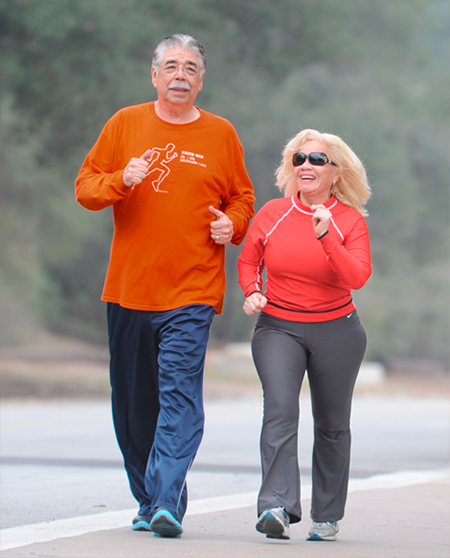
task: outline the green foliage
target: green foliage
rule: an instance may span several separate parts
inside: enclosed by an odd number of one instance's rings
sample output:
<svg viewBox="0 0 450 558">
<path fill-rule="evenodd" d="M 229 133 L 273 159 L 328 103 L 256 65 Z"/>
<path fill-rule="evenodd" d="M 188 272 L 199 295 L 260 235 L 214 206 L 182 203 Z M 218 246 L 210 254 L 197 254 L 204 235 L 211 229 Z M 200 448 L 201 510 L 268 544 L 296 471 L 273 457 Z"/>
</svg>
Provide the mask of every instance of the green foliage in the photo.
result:
<svg viewBox="0 0 450 558">
<path fill-rule="evenodd" d="M 256 188 L 257 209 L 279 193 L 274 186 L 274 174 L 284 143 L 302 128 L 312 127 L 341 135 L 365 162 L 374 192 L 369 207 L 374 272 L 367 286 L 355 295 L 369 339 L 369 359 L 397 356 L 448 360 L 448 242 L 449 54 L 448 50 L 450 5 L 444 0 L 162 0 L 2 0 L 0 18 L 2 77 L 1 131 L 2 135 L 2 317 L 7 331 L 2 342 L 15 342 L 39 326 L 100 342 L 105 339 L 104 306 L 98 301 L 108 258 L 112 227 L 110 211 L 90 214 L 75 204 L 72 187 L 79 167 L 105 122 L 119 107 L 156 98 L 150 80 L 151 55 L 158 40 L 176 31 L 194 34 L 206 47 L 209 63 L 198 105 L 232 120 L 245 148 L 247 166 Z M 212 335 L 221 340 L 248 340 L 254 322 L 242 314 L 243 297 L 237 283 L 236 262 L 240 248 L 230 248 L 227 255 L 228 288 L 224 315 L 216 319 Z"/>
</svg>

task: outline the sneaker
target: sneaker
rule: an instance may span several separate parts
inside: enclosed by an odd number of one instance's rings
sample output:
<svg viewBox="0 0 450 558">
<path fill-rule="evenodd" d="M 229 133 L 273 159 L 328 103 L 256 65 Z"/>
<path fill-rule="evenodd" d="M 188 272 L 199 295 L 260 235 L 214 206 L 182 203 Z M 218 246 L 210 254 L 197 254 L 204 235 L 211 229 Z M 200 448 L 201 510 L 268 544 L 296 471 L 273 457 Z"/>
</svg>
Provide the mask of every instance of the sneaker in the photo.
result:
<svg viewBox="0 0 450 558">
<path fill-rule="evenodd" d="M 309 531 L 307 539 L 309 541 L 336 541 L 339 528 L 337 522 L 317 522 L 313 521 L 312 525 Z"/>
<path fill-rule="evenodd" d="M 260 514 L 259 519 L 256 525 L 256 530 L 265 534 L 267 538 L 280 539 L 290 539 L 289 526 L 290 521 L 288 515 L 283 507 L 276 507 L 269 509 Z"/>
<path fill-rule="evenodd" d="M 150 516 L 142 515 L 138 515 L 133 519 L 132 524 L 132 530 L 139 531 L 151 531 L 150 524 L 151 518 Z"/>
<path fill-rule="evenodd" d="M 155 535 L 167 538 L 173 538 L 181 536 L 183 530 L 181 524 L 181 522 L 176 514 L 164 508 L 158 508 L 153 515 L 150 524 L 150 528 L 154 533 Z"/>
</svg>

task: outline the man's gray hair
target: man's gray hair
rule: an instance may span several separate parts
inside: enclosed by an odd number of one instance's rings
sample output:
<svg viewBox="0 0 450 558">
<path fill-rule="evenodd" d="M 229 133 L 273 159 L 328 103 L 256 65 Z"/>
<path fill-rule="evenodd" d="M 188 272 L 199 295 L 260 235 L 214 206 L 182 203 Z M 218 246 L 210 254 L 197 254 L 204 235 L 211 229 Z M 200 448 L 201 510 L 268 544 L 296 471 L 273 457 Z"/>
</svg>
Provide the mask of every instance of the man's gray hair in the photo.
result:
<svg viewBox="0 0 450 558">
<path fill-rule="evenodd" d="M 202 76 L 205 73 L 207 62 L 206 52 L 202 44 L 197 41 L 194 37 L 184 34 L 174 34 L 162 40 L 155 49 L 152 59 L 152 65 L 158 75 L 159 71 L 159 68 L 163 61 L 166 51 L 172 48 L 179 47 L 185 50 L 191 50 L 197 53 L 200 59 L 200 72 Z"/>
</svg>

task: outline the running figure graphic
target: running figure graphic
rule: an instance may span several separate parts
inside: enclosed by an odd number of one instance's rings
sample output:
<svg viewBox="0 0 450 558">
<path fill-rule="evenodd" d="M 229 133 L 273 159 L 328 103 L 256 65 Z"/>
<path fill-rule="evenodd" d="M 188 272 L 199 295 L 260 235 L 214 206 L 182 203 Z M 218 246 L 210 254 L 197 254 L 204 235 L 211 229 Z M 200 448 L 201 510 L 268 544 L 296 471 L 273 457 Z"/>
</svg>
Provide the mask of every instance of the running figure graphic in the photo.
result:
<svg viewBox="0 0 450 558">
<path fill-rule="evenodd" d="M 147 177 L 151 174 L 156 172 L 160 173 L 157 179 L 152 181 L 152 185 L 156 192 L 168 193 L 166 190 L 160 190 L 160 185 L 172 170 L 166 165 L 179 155 L 174 151 L 176 146 L 172 143 L 168 143 L 165 148 L 153 147 L 150 157 L 146 160 L 149 162 L 149 172 L 147 173 Z M 165 153 L 163 160 L 159 161 L 161 157 Z"/>
</svg>

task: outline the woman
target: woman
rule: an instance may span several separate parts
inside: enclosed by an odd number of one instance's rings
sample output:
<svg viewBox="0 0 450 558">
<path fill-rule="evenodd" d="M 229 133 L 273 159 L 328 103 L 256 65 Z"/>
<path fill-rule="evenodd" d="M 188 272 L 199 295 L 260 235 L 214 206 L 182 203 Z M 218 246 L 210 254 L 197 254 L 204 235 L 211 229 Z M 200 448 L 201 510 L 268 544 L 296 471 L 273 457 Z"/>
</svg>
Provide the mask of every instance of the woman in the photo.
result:
<svg viewBox="0 0 450 558">
<path fill-rule="evenodd" d="M 262 384 L 264 396 L 264 415 L 261 436 L 262 483 L 258 498 L 258 520 L 256 529 L 270 538 L 289 539 L 289 524 L 299 522 L 302 516 L 297 442 L 300 388 L 307 369 L 314 422 L 311 517 L 313 521 L 307 540 L 336 540 L 339 520 L 343 517 L 348 488 L 350 453 L 350 417 L 353 388 L 366 348 L 366 335 L 357 315 L 351 291 L 362 287 L 371 275 L 370 248 L 364 205 L 371 195 L 364 166 L 351 149 L 337 136 L 306 129 L 289 141 L 283 152 L 283 160 L 276 173 L 278 187 L 285 193 L 285 197 L 268 202 L 254 218 L 238 262 L 240 283 L 245 295 L 244 312 L 250 316 L 259 314 L 252 342 L 253 358 Z M 263 268 L 267 274 L 265 292 L 262 278 Z"/>
</svg>

